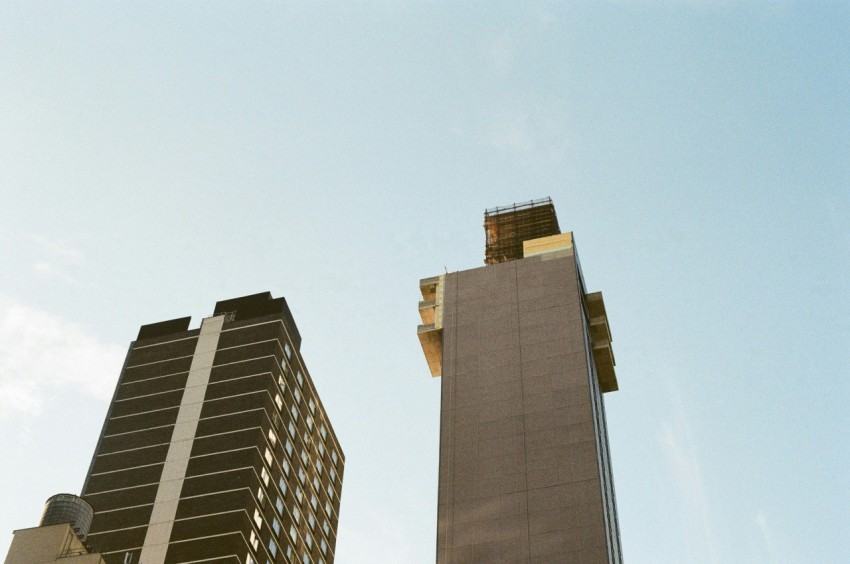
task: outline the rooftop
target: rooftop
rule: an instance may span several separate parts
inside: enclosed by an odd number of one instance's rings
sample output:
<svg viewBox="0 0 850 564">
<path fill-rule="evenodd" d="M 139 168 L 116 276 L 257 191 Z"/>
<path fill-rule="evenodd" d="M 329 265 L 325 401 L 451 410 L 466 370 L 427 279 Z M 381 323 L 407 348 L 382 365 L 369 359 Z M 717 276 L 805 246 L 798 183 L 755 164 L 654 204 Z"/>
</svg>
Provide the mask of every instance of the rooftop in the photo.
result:
<svg viewBox="0 0 850 564">
<path fill-rule="evenodd" d="M 553 202 L 550 197 L 505 206 L 490 208 L 485 211 L 484 225 L 486 237 L 485 254 L 485 264 L 490 265 L 523 258 L 523 241 L 561 234 Z"/>
</svg>

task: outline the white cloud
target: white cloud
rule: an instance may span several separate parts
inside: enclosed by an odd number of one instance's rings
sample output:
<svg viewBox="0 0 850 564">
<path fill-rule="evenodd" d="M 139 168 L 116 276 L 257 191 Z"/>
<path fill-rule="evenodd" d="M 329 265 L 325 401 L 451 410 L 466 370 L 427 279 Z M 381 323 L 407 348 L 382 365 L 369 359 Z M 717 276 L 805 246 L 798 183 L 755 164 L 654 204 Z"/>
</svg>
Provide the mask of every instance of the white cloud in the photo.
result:
<svg viewBox="0 0 850 564">
<path fill-rule="evenodd" d="M 32 271 L 38 276 L 47 278 L 51 278 L 74 285 L 79 285 L 79 283 L 73 275 L 54 264 L 46 262 L 39 262 L 32 264 Z"/>
<path fill-rule="evenodd" d="M 577 143 L 569 131 L 560 125 L 564 122 L 565 110 L 558 99 L 541 99 L 533 100 L 529 98 L 515 100 L 498 105 L 493 105 L 482 109 L 482 117 L 484 125 L 482 139 L 496 150 L 513 155 L 530 163 L 546 164 L 563 162 L 564 158 Z"/>
<path fill-rule="evenodd" d="M 761 531 L 766 543 L 769 545 L 771 544 L 771 539 L 766 517 L 763 511 L 759 511 L 756 516 L 755 520 Z"/>
<path fill-rule="evenodd" d="M 0 294 L 0 418 L 16 413 L 38 415 L 50 397 L 58 396 L 71 387 L 98 399 L 110 399 L 117 376 L 122 365 L 125 351 L 119 346 L 102 342 L 79 326 L 52 314 L 18 303 Z"/>
<path fill-rule="evenodd" d="M 400 520 L 392 515 L 392 511 L 379 513 L 373 509 L 361 508 L 353 527 L 351 521 L 340 520 L 340 525 L 336 553 L 340 559 L 353 564 L 370 564 L 376 562 L 391 562 L 397 564 L 413 564 L 420 561 L 414 558 L 411 552 L 410 543 L 406 534 L 410 531 L 404 527 L 404 519 Z M 380 531 L 381 542 L 377 545 L 374 541 L 375 537 L 375 531 Z"/>
<path fill-rule="evenodd" d="M 47 254 L 71 264 L 78 264 L 82 262 L 83 256 L 81 252 L 62 241 L 48 238 L 37 234 L 28 234 L 27 238 L 35 244 L 43 253 Z"/>
<path fill-rule="evenodd" d="M 686 411 L 678 391 L 673 388 L 674 421 L 664 425 L 662 444 L 672 469 L 676 490 L 683 510 L 686 535 L 686 548 L 685 561 L 694 562 L 719 562 L 709 500 L 695 448 Z"/>
<path fill-rule="evenodd" d="M 775 554 L 773 537 L 770 526 L 768 522 L 767 517 L 764 511 L 760 510 L 756 513 L 755 521 L 764 539 L 768 553 L 774 561 L 776 554 Z"/>
<path fill-rule="evenodd" d="M 555 17 L 550 12 L 545 10 L 541 8 L 537 8 L 534 12 L 534 15 L 539 24 L 543 27 L 546 28 L 550 27 L 555 21 Z"/>
<path fill-rule="evenodd" d="M 514 151 L 527 154 L 533 152 L 535 148 L 535 143 L 528 128 L 528 121 L 526 117 L 518 115 L 508 118 L 497 120 L 490 126 L 489 133 L 489 139 L 491 144 L 497 149 Z"/>
<path fill-rule="evenodd" d="M 69 271 L 83 262 L 83 254 L 78 250 L 59 240 L 52 239 L 36 234 L 27 234 L 27 238 L 36 248 L 41 259 L 30 265 L 34 275 L 44 278 L 51 278 L 65 283 L 79 285 L 78 279 Z"/>
<path fill-rule="evenodd" d="M 515 40 L 510 34 L 504 34 L 489 41 L 483 45 L 482 50 L 485 60 L 497 71 L 504 73 L 508 72 L 514 65 L 515 57 Z"/>
</svg>

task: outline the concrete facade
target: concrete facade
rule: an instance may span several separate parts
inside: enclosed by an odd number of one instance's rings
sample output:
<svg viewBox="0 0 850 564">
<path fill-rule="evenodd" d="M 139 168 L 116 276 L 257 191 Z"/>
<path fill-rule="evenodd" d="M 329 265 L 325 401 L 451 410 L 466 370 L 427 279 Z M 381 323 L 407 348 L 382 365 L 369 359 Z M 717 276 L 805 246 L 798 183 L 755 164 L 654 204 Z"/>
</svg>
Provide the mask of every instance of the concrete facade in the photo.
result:
<svg viewBox="0 0 850 564">
<path fill-rule="evenodd" d="M 78 537 L 70 523 L 16 530 L 4 564 L 44 564 L 60 562 L 64 564 L 105 564 L 100 554 L 91 553 Z"/>
<path fill-rule="evenodd" d="M 439 564 L 479 562 L 602 563 L 622 561 L 602 395 L 594 365 L 585 290 L 570 237 L 568 247 L 517 260 L 446 274 L 442 283 L 442 382 L 437 557 Z"/>
<path fill-rule="evenodd" d="M 333 562 L 345 457 L 299 352 L 301 339 L 285 301 L 265 293 L 216 303 L 215 315 L 203 320 L 200 329 L 189 330 L 189 317 L 143 326 L 129 350 L 83 490 L 83 496 L 95 511 L 87 542 L 102 553 L 107 564 L 197 562 L 329 564 Z"/>
</svg>

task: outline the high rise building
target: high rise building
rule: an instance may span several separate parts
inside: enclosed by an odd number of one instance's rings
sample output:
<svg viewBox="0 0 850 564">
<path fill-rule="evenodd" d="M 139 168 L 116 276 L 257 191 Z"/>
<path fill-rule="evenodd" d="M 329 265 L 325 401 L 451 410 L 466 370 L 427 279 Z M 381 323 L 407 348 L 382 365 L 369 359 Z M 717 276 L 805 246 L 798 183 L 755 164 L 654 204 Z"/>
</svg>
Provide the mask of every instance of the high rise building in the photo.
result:
<svg viewBox="0 0 850 564">
<path fill-rule="evenodd" d="M 602 393 L 618 390 L 610 334 L 602 293 L 587 293 L 572 233 L 560 233 L 554 206 L 549 198 L 485 211 L 486 246 L 484 267 L 422 279 L 419 336 L 432 376 L 442 376 L 438 512 L 437 562 L 441 564 L 479 562 L 601 563 L 622 561 L 622 556 Z"/>
<path fill-rule="evenodd" d="M 184 562 L 273 563 L 333 563 L 344 462 L 342 451 L 300 353 L 301 338 L 285 300 L 265 293 L 217 302 L 213 315 L 203 320 L 199 329 L 189 329 L 190 317 L 141 326 L 137 339 L 131 343 L 81 494 L 95 511 L 87 542 L 110 564 L 152 564 Z"/>
</svg>

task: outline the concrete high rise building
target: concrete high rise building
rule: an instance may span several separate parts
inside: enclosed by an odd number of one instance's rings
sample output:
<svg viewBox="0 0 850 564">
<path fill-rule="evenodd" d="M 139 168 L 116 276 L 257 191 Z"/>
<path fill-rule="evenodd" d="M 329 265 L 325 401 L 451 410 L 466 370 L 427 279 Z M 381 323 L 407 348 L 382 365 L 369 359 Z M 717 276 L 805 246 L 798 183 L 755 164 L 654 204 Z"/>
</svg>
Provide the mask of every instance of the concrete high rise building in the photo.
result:
<svg viewBox="0 0 850 564">
<path fill-rule="evenodd" d="M 438 512 L 437 562 L 441 564 L 479 562 L 601 563 L 622 562 L 622 556 L 602 393 L 618 390 L 610 334 L 602 293 L 587 293 L 571 232 L 561 234 L 551 198 L 485 211 L 486 250 L 484 267 L 441 275 L 419 281 L 423 299 L 419 305 L 422 323 L 417 331 L 432 375 L 442 377 Z"/>
<path fill-rule="evenodd" d="M 329 564 L 333 563 L 344 462 L 344 456 L 300 353 L 301 338 L 285 300 L 265 293 L 217 302 L 213 316 L 203 320 L 199 329 L 189 329 L 189 317 L 142 326 L 128 352 L 81 495 L 95 511 L 86 542 L 110 564 L 150 564 L 188 562 Z"/>
</svg>

